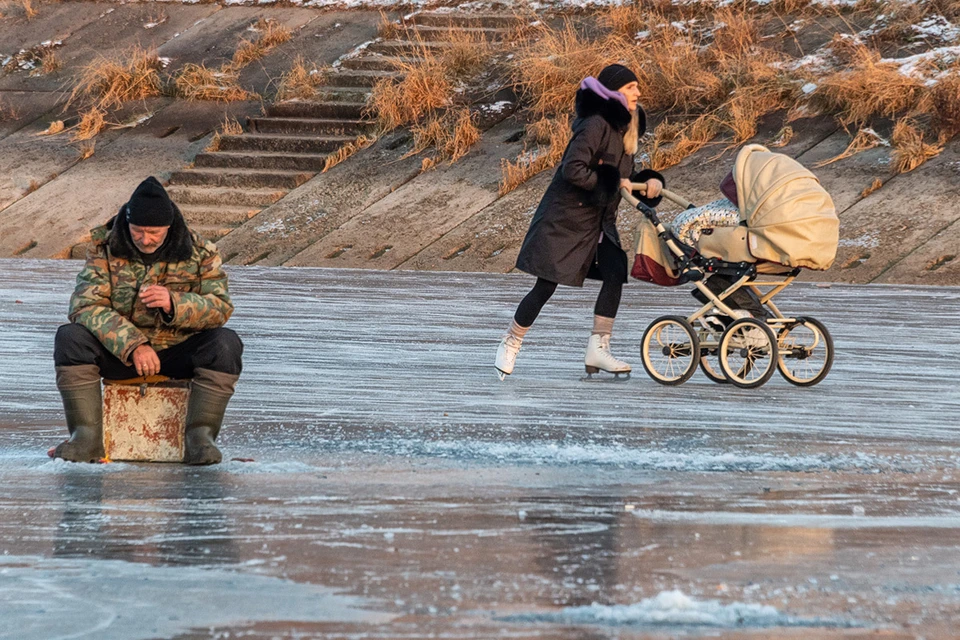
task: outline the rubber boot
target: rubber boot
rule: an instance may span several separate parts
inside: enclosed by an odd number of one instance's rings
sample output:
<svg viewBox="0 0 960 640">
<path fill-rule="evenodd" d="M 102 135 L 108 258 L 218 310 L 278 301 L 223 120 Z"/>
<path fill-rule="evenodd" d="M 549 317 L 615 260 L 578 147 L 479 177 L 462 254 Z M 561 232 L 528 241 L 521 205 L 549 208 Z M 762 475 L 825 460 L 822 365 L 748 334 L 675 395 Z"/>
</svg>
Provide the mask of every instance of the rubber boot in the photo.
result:
<svg viewBox="0 0 960 640">
<path fill-rule="evenodd" d="M 61 395 L 70 438 L 56 447 L 53 457 L 75 462 L 97 462 L 104 458 L 101 381 L 98 367 L 94 365 L 56 366 L 56 376 L 58 389 Z"/>
<path fill-rule="evenodd" d="M 227 405 L 233 394 L 239 376 L 205 369 L 196 369 L 192 383 L 186 421 L 184 463 L 192 465 L 207 465 L 221 463 L 222 455 L 215 442 L 220 430 Z"/>
</svg>

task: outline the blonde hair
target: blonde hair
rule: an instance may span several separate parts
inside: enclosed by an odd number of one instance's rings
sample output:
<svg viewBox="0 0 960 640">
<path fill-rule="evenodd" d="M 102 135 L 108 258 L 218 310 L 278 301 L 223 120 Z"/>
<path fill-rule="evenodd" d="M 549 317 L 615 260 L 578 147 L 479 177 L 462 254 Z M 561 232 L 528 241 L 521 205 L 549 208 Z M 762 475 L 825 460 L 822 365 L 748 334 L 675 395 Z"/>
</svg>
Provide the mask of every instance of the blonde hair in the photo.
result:
<svg viewBox="0 0 960 640">
<path fill-rule="evenodd" d="M 631 119 L 623 140 L 625 152 L 630 155 L 635 155 L 638 149 L 639 141 L 639 125 L 638 108 L 631 113 Z"/>
</svg>

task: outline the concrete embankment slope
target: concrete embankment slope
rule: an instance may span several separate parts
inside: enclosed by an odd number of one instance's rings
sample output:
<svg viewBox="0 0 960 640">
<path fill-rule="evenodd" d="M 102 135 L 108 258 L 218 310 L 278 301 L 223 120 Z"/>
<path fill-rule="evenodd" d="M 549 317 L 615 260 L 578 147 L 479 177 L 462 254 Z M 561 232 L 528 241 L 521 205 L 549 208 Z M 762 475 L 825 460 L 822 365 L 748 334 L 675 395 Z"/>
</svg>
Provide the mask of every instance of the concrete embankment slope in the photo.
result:
<svg viewBox="0 0 960 640">
<path fill-rule="evenodd" d="M 32 19 L 13 11 L 0 20 L 0 53 L 8 55 L 53 41 L 63 68 L 45 75 L 13 64 L 0 75 L 0 151 L 0 257 L 80 257 L 87 231 L 111 216 L 145 174 L 163 178 L 193 227 L 217 241 L 229 263 L 363 268 L 510 272 L 526 228 L 552 172 L 544 172 L 505 196 L 497 194 L 502 161 L 516 158 L 524 150 L 524 120 L 508 92 L 492 92 L 473 107 L 482 122 L 482 139 L 462 160 L 423 172 L 408 131 L 388 134 L 324 174 L 325 157 L 373 126 L 363 107 L 376 80 L 390 76 L 411 50 L 411 38 L 440 49 L 449 28 L 481 30 L 494 40 L 507 33 L 517 16 L 485 13 L 421 13 L 408 20 L 410 32 L 377 41 L 379 14 L 371 11 L 328 12 L 310 8 L 77 2 L 41 5 Z M 895 174 L 889 147 L 880 146 L 841 161 L 817 166 L 844 151 L 851 136 L 832 119 L 824 117 L 794 121 L 791 141 L 781 149 L 812 168 L 835 199 L 841 220 L 841 246 L 835 267 L 807 278 L 837 281 L 936 284 L 960 284 L 960 202 L 957 183 L 960 167 L 956 142 L 911 173 Z M 240 85 L 258 98 L 230 103 L 189 102 L 164 96 L 129 104 L 111 117 L 115 125 L 99 135 L 89 158 L 90 143 L 70 143 L 69 134 L 37 135 L 60 119 L 69 127 L 77 122 L 77 110 L 64 104 L 82 68 L 101 54 L 115 57 L 137 45 L 157 50 L 170 77 L 188 63 L 222 66 L 260 18 L 268 18 L 290 30 L 292 38 L 240 71 Z M 700 204 L 719 197 L 718 182 L 731 166 L 737 150 L 715 143 L 666 171 L 668 186 Z M 273 103 L 277 83 L 298 55 L 321 67 L 336 63 L 336 70 L 314 99 Z M 245 124 L 243 134 L 223 136 L 216 150 L 208 150 L 213 132 L 227 116 Z M 775 117 L 751 141 L 770 144 L 783 123 Z M 624 210 L 621 222 L 624 238 L 630 238 L 637 214 Z"/>
<path fill-rule="evenodd" d="M 0 23 L 0 127 L 0 256 L 67 257 L 90 229 L 113 215 L 142 177 L 153 174 L 167 180 L 188 165 L 209 146 L 215 130 L 228 118 L 242 121 L 263 114 L 266 97 L 276 93 L 276 84 L 298 55 L 323 68 L 351 49 L 375 36 L 380 14 L 374 11 L 327 12 L 300 8 L 223 7 L 218 5 L 138 4 L 73 2 L 36 5 L 37 14 L 29 18 L 15 7 L 5 8 Z M 101 57 L 119 61 L 137 47 L 156 52 L 164 66 L 162 76 L 172 79 L 187 64 L 202 64 L 213 70 L 229 62 L 243 39 L 254 39 L 256 22 L 267 18 L 295 36 L 239 70 L 239 85 L 250 94 L 250 99 L 230 102 L 190 101 L 164 96 L 126 103 L 121 111 L 109 115 L 108 128 L 91 141 L 72 141 L 73 128 L 79 121 L 80 105 L 66 105 L 85 67 Z M 172 188 L 191 224 L 211 236 L 228 226 L 207 208 L 191 218 L 192 211 L 211 201 L 191 192 L 188 186 Z M 61 68 L 45 73 L 30 56 L 31 52 L 43 53 L 43 42 L 50 46 Z M 213 202 L 221 217 L 232 212 L 230 206 L 253 208 L 248 198 L 231 203 L 229 195 Z M 272 180 L 291 187 L 289 175 L 266 175 L 268 191 Z M 43 135 L 52 123 L 63 122 L 67 130 L 58 135 Z M 239 192 L 250 176 L 239 176 L 230 187 Z"/>
</svg>

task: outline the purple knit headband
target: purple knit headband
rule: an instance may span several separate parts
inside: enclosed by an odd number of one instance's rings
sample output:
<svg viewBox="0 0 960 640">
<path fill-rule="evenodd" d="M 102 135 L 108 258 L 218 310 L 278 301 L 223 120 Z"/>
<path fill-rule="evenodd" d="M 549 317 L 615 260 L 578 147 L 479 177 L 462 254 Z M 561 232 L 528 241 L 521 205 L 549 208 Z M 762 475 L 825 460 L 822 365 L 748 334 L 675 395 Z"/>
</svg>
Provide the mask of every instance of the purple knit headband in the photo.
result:
<svg viewBox="0 0 960 640">
<path fill-rule="evenodd" d="M 618 91 L 614 91 L 609 89 L 599 82 L 595 77 L 589 76 L 584 79 L 580 84 L 580 88 L 591 91 L 607 100 L 615 99 L 622 103 L 624 107 L 629 108 L 626 97 Z"/>
</svg>

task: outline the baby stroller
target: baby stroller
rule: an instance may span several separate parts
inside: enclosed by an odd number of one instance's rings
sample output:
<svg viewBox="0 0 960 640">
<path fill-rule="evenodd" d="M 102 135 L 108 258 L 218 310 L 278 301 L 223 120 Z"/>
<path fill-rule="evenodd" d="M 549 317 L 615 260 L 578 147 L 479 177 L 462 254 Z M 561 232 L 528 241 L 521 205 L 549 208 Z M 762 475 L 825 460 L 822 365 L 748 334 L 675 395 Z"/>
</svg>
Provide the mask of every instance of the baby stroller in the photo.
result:
<svg viewBox="0 0 960 640">
<path fill-rule="evenodd" d="M 621 190 L 625 200 L 642 212 L 633 277 L 665 286 L 693 283 L 695 297 L 706 302 L 688 317 L 668 315 L 652 321 L 642 338 L 642 363 L 653 380 L 665 385 L 679 385 L 691 378 L 698 366 L 711 381 L 752 389 L 767 383 L 777 369 L 790 384 L 809 387 L 823 380 L 831 368 L 834 352 L 832 338 L 823 323 L 809 316 L 788 317 L 774 304 L 773 298 L 791 284 L 804 268 L 826 270 L 834 261 L 838 244 L 839 222 L 832 200 L 812 173 L 788 156 L 772 152 L 759 145 L 749 145 L 739 152 L 734 169 L 740 224 L 705 230 L 694 247 L 684 243 L 660 220 L 656 211 L 640 202 L 626 189 Z M 735 307 L 734 300 L 747 294 L 756 301 L 763 317 L 755 317 Z M 666 190 L 663 195 L 683 208 L 693 208 L 693 204 Z"/>
</svg>

